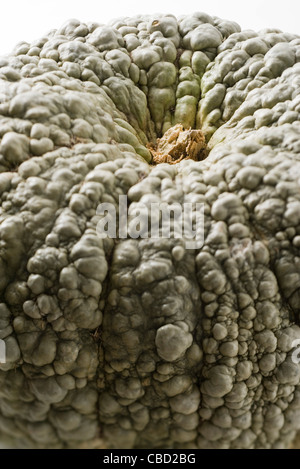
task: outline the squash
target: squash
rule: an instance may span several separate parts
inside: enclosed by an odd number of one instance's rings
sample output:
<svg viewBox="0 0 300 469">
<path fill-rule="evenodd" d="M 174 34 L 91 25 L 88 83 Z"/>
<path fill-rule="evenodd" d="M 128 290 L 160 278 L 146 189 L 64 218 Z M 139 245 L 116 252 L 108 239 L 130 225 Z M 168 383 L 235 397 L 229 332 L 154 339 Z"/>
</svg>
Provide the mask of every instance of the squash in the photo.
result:
<svg viewBox="0 0 300 469">
<path fill-rule="evenodd" d="M 0 365 L 0 440 L 10 447 L 31 448 L 287 448 L 300 427 L 300 367 L 298 363 L 300 296 L 300 37 L 274 29 L 241 31 L 238 24 L 197 12 L 191 16 L 153 15 L 118 19 L 107 25 L 70 21 L 35 42 L 18 44 L 11 55 L 1 59 L 0 145 L 0 340 L 6 354 Z M 98 206 L 109 203 L 119 214 L 119 196 L 126 196 L 125 211 L 131 224 L 136 212 L 154 203 L 202 204 L 204 213 L 204 245 L 187 248 L 183 238 L 140 236 L 101 236 L 98 227 L 104 217 Z M 184 158 L 172 150 L 182 145 Z"/>
</svg>

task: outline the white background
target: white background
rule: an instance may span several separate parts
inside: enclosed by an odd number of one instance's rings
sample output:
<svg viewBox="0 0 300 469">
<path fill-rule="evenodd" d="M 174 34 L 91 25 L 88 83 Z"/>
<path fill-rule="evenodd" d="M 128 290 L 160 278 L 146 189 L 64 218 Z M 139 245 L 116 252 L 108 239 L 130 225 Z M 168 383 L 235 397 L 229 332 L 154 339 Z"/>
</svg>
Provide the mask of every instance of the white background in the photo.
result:
<svg viewBox="0 0 300 469">
<path fill-rule="evenodd" d="M 103 23 L 120 16 L 132 16 L 138 14 L 150 14 L 158 12 L 180 15 L 201 11 L 218 17 L 235 21 L 239 23 L 243 29 L 253 29 L 257 31 L 266 27 L 273 27 L 300 35 L 300 0 L 294 0 L 194 0 L 125 0 L 121 1 L 111 0 L 2 0 L 0 18 L 0 56 L 9 53 L 17 43 L 23 40 L 29 42 L 41 37 L 50 30 L 59 28 L 67 19 L 74 18 L 84 22 L 89 21 Z"/>
</svg>

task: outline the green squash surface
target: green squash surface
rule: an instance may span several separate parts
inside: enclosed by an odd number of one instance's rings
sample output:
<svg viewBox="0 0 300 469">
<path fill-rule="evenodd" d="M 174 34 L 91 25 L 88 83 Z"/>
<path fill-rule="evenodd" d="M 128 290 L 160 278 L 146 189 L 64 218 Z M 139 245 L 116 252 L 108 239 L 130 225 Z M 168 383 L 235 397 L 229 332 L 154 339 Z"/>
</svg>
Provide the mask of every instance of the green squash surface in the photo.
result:
<svg viewBox="0 0 300 469">
<path fill-rule="evenodd" d="M 72 20 L 32 44 L 19 43 L 11 55 L 0 58 L 0 338 L 6 344 L 7 360 L 0 365 L 0 441 L 9 446 L 27 448 L 288 448 L 300 426 L 300 365 L 293 361 L 294 341 L 300 338 L 300 329 L 297 325 L 300 307 L 300 37 L 274 29 L 241 31 L 237 24 L 201 13 L 179 18 L 169 15 L 122 18 L 105 25 Z M 204 203 L 205 239 L 201 249 L 186 249 L 181 239 L 101 239 L 97 232 L 99 203 L 111 203 L 118 209 L 119 195 L 128 195 L 128 215 L 140 206 L 155 202 Z M 202 129 L 210 152 L 204 161 L 183 160 L 177 164 L 151 164 L 150 146 L 176 123 L 187 129 Z"/>
</svg>

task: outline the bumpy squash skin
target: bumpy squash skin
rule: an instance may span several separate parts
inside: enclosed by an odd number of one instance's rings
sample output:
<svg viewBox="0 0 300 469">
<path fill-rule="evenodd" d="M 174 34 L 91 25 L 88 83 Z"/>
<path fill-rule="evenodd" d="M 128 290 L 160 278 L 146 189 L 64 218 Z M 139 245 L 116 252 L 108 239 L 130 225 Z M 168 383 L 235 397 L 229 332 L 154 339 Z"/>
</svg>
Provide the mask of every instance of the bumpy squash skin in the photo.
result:
<svg viewBox="0 0 300 469">
<path fill-rule="evenodd" d="M 71 21 L 32 44 L 20 43 L 11 55 L 1 59 L 0 182 L 1 205 L 0 226 L 0 338 L 6 341 L 8 363 L 0 365 L 0 441 L 21 448 L 65 448 L 88 447 L 129 448 L 288 448 L 300 426 L 300 366 L 292 362 L 293 340 L 300 337 L 297 319 L 300 312 L 300 63 L 300 37 L 275 30 L 241 31 L 237 24 L 200 13 L 177 19 L 173 16 L 122 18 L 107 26 Z M 110 202 L 118 206 L 118 196 L 129 194 L 129 212 L 143 202 L 203 202 L 205 206 L 205 244 L 200 250 L 186 250 L 179 239 L 100 239 L 96 232 L 98 203 Z M 176 165 L 149 166 L 151 156 L 146 146 L 176 123 L 204 130 L 211 151 L 205 162 L 183 161 Z"/>
</svg>

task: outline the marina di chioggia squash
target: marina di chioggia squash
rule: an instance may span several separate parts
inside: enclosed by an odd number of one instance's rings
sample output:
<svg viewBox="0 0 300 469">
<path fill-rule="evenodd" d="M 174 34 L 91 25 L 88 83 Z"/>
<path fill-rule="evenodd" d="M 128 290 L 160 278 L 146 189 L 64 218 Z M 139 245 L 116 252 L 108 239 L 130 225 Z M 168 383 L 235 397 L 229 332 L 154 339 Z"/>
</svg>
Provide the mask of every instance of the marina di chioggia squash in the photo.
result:
<svg viewBox="0 0 300 469">
<path fill-rule="evenodd" d="M 273 29 L 241 31 L 237 23 L 200 13 L 176 18 L 172 15 L 140 16 L 115 20 L 108 25 L 70 21 L 31 44 L 20 42 L 11 54 L 0 59 L 0 199 L 0 363 L 0 441 L 10 448 L 289 448 L 300 426 L 299 314 L 300 310 L 300 36 Z M 189 218 L 195 223 L 200 205 L 203 216 L 203 243 L 190 247 L 183 236 L 149 236 L 150 227 L 139 236 L 133 236 L 135 215 L 153 205 L 193 206 Z M 119 220 L 115 237 L 97 229 L 107 216 L 98 207 L 114 207 L 116 216 L 122 210 L 128 220 L 126 231 Z M 157 222 L 161 231 L 167 220 L 162 216 Z M 170 216 L 169 222 L 174 231 L 178 220 Z"/>
</svg>

